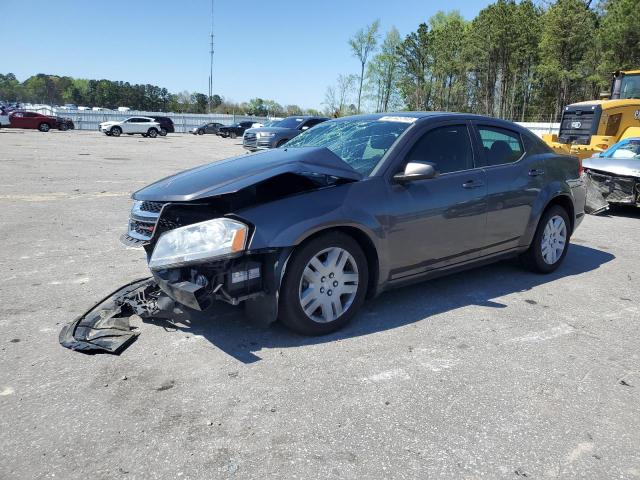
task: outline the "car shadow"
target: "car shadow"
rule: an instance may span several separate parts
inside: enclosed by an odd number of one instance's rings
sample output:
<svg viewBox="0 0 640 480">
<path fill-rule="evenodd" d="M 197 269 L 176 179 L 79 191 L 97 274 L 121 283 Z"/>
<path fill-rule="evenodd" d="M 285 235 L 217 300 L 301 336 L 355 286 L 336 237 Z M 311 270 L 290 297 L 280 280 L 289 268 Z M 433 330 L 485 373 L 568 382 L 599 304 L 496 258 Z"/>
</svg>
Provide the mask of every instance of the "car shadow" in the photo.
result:
<svg viewBox="0 0 640 480">
<path fill-rule="evenodd" d="M 201 336 L 240 362 L 251 363 L 261 360 L 257 352 L 265 348 L 288 348 L 336 341 L 361 336 L 392 329 L 421 321 L 428 321 L 430 316 L 473 305 L 495 308 L 509 308 L 496 299 L 515 292 L 526 292 L 542 284 L 551 283 L 559 279 L 577 275 L 594 270 L 615 258 L 612 254 L 573 243 L 563 264 L 559 269 L 547 276 L 524 271 L 515 260 L 509 260 L 386 292 L 375 299 L 367 301 L 362 310 L 349 325 L 334 334 L 318 337 L 305 337 L 293 333 L 277 323 L 265 328 L 253 325 L 244 317 L 240 308 L 221 303 L 209 312 L 191 312 L 169 318 L 146 318 L 144 322 L 164 327 L 169 332 L 186 332 Z M 526 299 L 530 303 L 538 303 L 531 299 Z"/>
<path fill-rule="evenodd" d="M 637 218 L 640 219 L 640 207 L 633 206 L 629 205 L 610 205 L 608 210 L 606 211 L 604 215 L 611 217 Z"/>
</svg>

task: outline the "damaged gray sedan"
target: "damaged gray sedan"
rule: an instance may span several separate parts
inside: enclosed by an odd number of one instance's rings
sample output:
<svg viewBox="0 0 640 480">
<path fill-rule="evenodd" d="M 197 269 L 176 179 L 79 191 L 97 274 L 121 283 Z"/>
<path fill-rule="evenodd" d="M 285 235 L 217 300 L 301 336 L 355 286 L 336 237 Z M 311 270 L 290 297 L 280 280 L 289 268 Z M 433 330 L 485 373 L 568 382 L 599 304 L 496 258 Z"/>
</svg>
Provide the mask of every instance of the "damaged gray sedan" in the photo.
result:
<svg viewBox="0 0 640 480">
<path fill-rule="evenodd" d="M 532 133 L 510 122 L 466 114 L 402 113 L 354 116 L 325 122 L 291 140 L 284 148 L 224 160 L 173 175 L 135 192 L 128 230 L 121 240 L 128 245 L 140 245 L 146 250 L 149 267 L 162 292 L 180 304 L 198 310 L 215 309 L 215 301 L 243 305 L 247 315 L 267 324 L 277 319 L 296 332 L 309 335 L 327 334 L 341 327 L 353 317 L 366 299 L 387 289 L 496 260 L 519 255 L 530 269 L 544 273 L 554 271 L 565 257 L 571 235 L 584 216 L 585 192 L 577 158 L 555 154 Z"/>
</svg>

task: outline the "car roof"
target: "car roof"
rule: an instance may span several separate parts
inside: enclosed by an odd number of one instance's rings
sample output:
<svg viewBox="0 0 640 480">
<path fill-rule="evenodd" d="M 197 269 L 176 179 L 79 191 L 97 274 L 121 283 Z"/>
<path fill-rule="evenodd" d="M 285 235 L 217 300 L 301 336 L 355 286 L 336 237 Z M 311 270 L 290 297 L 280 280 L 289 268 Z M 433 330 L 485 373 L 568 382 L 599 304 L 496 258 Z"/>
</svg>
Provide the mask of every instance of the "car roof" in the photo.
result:
<svg viewBox="0 0 640 480">
<path fill-rule="evenodd" d="M 412 119 L 412 122 L 422 122 L 437 119 L 445 119 L 474 120 L 490 122 L 496 125 L 501 125 L 505 128 L 514 129 L 523 132 L 532 133 L 527 129 L 517 124 L 509 121 L 489 116 L 467 113 L 439 111 L 404 111 L 400 112 L 392 112 L 356 115 L 334 119 L 331 121 L 338 121 L 358 119 L 359 120 L 372 121 L 379 120 L 384 118 L 391 119 L 395 117 Z"/>
</svg>

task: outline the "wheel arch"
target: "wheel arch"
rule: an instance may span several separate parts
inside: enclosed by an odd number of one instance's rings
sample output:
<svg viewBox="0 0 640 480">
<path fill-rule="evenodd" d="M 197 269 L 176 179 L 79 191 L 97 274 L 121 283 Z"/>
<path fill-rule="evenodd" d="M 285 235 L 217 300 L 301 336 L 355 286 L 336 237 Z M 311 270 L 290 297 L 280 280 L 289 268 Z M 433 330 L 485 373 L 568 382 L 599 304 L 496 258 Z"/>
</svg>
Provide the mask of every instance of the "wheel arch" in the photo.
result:
<svg viewBox="0 0 640 480">
<path fill-rule="evenodd" d="M 378 251 L 370 235 L 362 229 L 352 225 L 334 225 L 310 233 L 299 241 L 295 247 L 298 248 L 312 240 L 320 236 L 333 232 L 340 232 L 354 239 L 358 244 L 364 253 L 368 264 L 369 276 L 367 284 L 367 297 L 373 297 L 377 292 L 380 270 L 380 261 Z"/>
<path fill-rule="evenodd" d="M 575 225 L 575 211 L 573 202 L 571 198 L 567 195 L 561 193 L 551 198 L 545 207 L 541 214 L 541 216 L 550 208 L 556 205 L 562 207 L 567 213 L 569 217 L 569 221 L 570 235 L 573 233 Z"/>
</svg>

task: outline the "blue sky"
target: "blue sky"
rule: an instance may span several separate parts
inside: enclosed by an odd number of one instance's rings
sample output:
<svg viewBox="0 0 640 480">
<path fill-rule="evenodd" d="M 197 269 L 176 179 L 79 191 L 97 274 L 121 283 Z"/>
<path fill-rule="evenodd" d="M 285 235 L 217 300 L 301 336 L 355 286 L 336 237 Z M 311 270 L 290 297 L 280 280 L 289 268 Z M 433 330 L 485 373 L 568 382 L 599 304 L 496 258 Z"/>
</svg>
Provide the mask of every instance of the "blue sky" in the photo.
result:
<svg viewBox="0 0 640 480">
<path fill-rule="evenodd" d="M 208 39 L 210 28 L 210 0 L 111 0 L 104 2 L 77 0 L 0 0 L 0 45 L 0 73 L 14 72 L 21 81 L 36 73 L 44 73 L 155 84 L 175 92 L 186 90 L 208 93 Z M 465 18 L 472 19 L 490 0 L 449 0 L 445 2 L 422 0 L 327 0 L 303 1 L 215 0 L 215 20 L 214 91 L 231 100 L 245 101 L 252 97 L 272 98 L 282 104 L 296 104 L 320 109 L 326 87 L 340 74 L 358 73 L 358 61 L 351 55 L 346 41 L 356 30 L 378 18 L 383 32 L 395 25 L 403 36 L 414 30 L 438 10 L 459 10 Z"/>
</svg>

